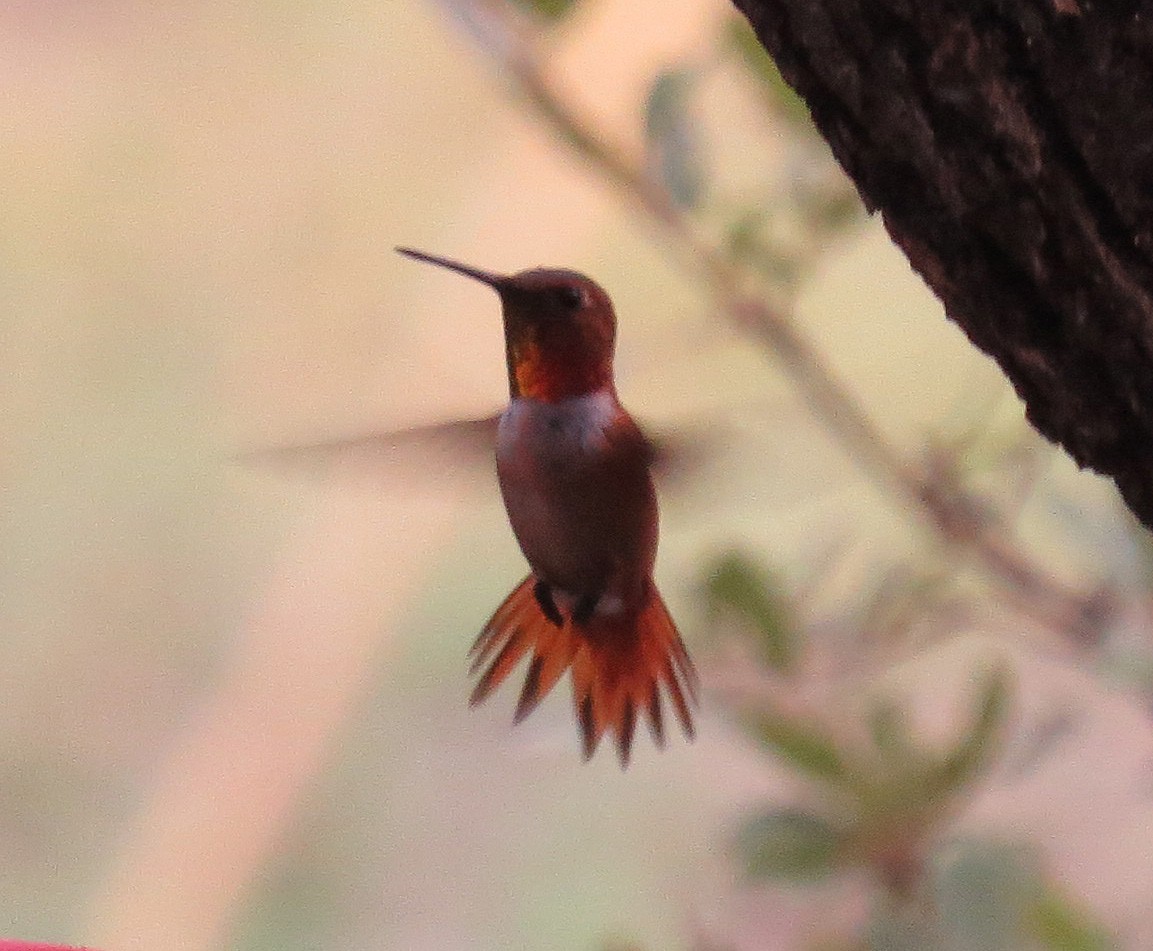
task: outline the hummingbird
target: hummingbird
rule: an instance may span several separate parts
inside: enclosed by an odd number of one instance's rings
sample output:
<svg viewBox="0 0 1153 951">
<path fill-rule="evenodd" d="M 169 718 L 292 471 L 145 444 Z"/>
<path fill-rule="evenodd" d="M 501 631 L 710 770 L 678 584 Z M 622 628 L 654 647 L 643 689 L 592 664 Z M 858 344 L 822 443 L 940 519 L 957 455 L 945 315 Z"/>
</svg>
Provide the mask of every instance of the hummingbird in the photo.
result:
<svg viewBox="0 0 1153 951">
<path fill-rule="evenodd" d="M 584 759 L 590 759 L 605 733 L 613 735 L 622 768 L 628 765 L 637 719 L 644 718 L 657 747 L 664 747 L 663 689 L 685 735 L 692 739 L 697 673 L 653 579 L 658 537 L 658 504 L 650 470 L 654 448 L 618 399 L 613 373 L 616 319 L 609 295 L 592 279 L 569 269 L 535 268 L 508 275 L 496 274 L 403 246 L 398 253 L 463 275 L 495 289 L 501 301 L 510 402 L 498 420 L 495 453 L 499 486 L 511 527 L 531 572 L 496 609 L 470 650 L 471 674 L 479 675 L 469 703 L 479 704 L 506 679 L 526 655 L 532 654 L 513 719 L 521 723 L 569 670 Z"/>
</svg>

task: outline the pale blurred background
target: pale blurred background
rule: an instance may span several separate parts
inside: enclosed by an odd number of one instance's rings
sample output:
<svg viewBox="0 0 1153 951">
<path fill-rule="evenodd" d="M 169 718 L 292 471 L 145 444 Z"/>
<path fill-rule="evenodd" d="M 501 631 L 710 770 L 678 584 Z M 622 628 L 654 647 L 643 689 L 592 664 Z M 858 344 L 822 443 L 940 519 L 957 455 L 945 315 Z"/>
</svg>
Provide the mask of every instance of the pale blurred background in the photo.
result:
<svg viewBox="0 0 1153 951">
<path fill-rule="evenodd" d="M 0 934 L 122 950 L 574 948 L 793 947 L 831 912 L 812 893 L 744 891 L 725 844 L 743 807 L 792 787 L 709 692 L 710 640 L 695 594 L 704 561 L 740 544 L 799 584 L 836 553 L 840 589 L 853 590 L 878 558 L 923 551 L 927 535 L 855 468 L 798 399 L 775 363 L 729 327 L 665 253 L 653 231 L 531 119 L 447 7 L 420 0 L 213 0 L 167 4 L 38 0 L 0 8 L 1 213 L 3 560 L 0 564 Z M 488 466 L 415 447 L 374 470 L 254 466 L 250 451 L 496 412 L 506 393 L 497 301 L 485 289 L 393 254 L 403 243 L 500 271 L 552 264 L 588 271 L 613 293 L 621 320 L 617 379 L 627 405 L 660 429 L 723 433 L 703 464 L 666 494 L 658 578 L 706 677 L 698 740 L 656 753 L 642 736 L 627 774 L 607 751 L 582 765 L 565 685 L 528 722 L 510 729 L 515 687 L 470 712 L 465 652 L 485 618 L 524 573 Z M 947 650 L 913 662 L 908 680 L 946 696 L 993 640 L 1020 662 L 1022 724 L 1088 697 L 1098 715 L 1050 771 L 1006 778 L 975 801 L 971 821 L 1037 834 L 1055 870 L 1111 924 L 1141 935 L 1153 864 L 1141 849 L 1153 740 L 1143 713 L 1060 655 L 1031 653 L 999 615 L 975 620 Z M 873 220 L 830 247 L 798 292 L 804 327 L 889 433 L 907 448 L 987 418 L 1017 439 L 1021 410 L 997 371 L 951 325 Z M 635 146 L 639 108 L 654 70 L 700 51 L 732 10 L 721 0 L 590 1 L 552 40 L 558 75 L 597 120 Z M 1025 535 L 1063 578 L 1091 580 L 1135 568 L 1131 536 L 1110 488 L 1054 454 L 1021 517 Z M 730 167 L 788 175 L 771 146 L 729 155 Z M 1088 796 L 1110 820 L 1074 828 Z M 713 98 L 741 115 L 748 103 L 720 89 Z M 1123 884 L 1101 877 L 1121 861 Z"/>
</svg>

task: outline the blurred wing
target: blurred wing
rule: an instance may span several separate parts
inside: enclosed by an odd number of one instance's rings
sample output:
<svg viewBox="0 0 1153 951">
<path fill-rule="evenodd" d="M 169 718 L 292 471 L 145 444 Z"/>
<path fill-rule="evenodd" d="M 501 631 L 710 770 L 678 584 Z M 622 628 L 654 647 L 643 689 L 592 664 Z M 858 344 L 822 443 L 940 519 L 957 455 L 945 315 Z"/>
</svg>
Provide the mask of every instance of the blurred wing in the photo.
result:
<svg viewBox="0 0 1153 951">
<path fill-rule="evenodd" d="M 641 427 L 647 438 L 651 449 L 651 466 L 654 479 L 662 493 L 673 493 L 702 475 L 707 466 L 718 461 L 736 434 L 720 419 L 707 422 L 688 422 L 654 427 L 641 423 Z"/>
<path fill-rule="evenodd" d="M 335 465 L 356 471 L 407 474 L 430 474 L 430 466 L 437 465 L 458 470 L 492 465 L 499 413 L 476 419 L 457 420 L 402 429 L 313 442 L 259 448 L 239 454 L 239 459 L 249 464 L 282 468 L 304 473 L 323 474 Z"/>
<path fill-rule="evenodd" d="M 500 413 L 480 418 L 450 421 L 382 432 L 263 448 L 240 453 L 238 458 L 249 465 L 281 468 L 304 474 L 323 475 L 335 464 L 358 471 L 400 475 L 429 474 L 432 465 L 456 471 L 491 467 Z M 650 444 L 653 475 L 663 492 L 674 492 L 701 474 L 710 463 L 717 461 L 737 434 L 721 420 L 642 428 Z"/>
</svg>

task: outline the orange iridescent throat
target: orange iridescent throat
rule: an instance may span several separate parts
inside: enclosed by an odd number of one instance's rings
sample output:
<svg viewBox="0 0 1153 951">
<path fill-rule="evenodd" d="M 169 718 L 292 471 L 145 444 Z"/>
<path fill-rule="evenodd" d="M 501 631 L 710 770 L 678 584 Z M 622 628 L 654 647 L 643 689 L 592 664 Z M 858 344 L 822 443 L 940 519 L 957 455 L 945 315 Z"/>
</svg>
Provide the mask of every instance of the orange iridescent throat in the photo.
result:
<svg viewBox="0 0 1153 951">
<path fill-rule="evenodd" d="M 578 345 L 541 347 L 536 341 L 523 341 L 509 346 L 508 355 L 510 392 L 513 397 L 521 396 L 540 401 L 553 403 L 589 394 L 611 383 L 611 369 L 603 358 L 590 358 L 587 348 Z"/>
</svg>

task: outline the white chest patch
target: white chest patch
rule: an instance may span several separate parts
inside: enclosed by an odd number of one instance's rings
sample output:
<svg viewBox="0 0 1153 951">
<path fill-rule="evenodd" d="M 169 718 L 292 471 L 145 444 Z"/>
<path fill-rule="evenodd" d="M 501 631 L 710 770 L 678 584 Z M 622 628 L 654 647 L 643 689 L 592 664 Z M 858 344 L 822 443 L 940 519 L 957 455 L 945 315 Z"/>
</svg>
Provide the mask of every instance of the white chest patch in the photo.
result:
<svg viewBox="0 0 1153 951">
<path fill-rule="evenodd" d="M 567 456 L 596 453 L 604 444 L 606 430 L 616 421 L 619 406 L 611 393 L 599 392 L 554 403 L 547 403 L 522 397 L 513 398 L 499 422 L 497 437 L 497 455 L 511 452 L 525 440 L 545 451 Z"/>
</svg>

